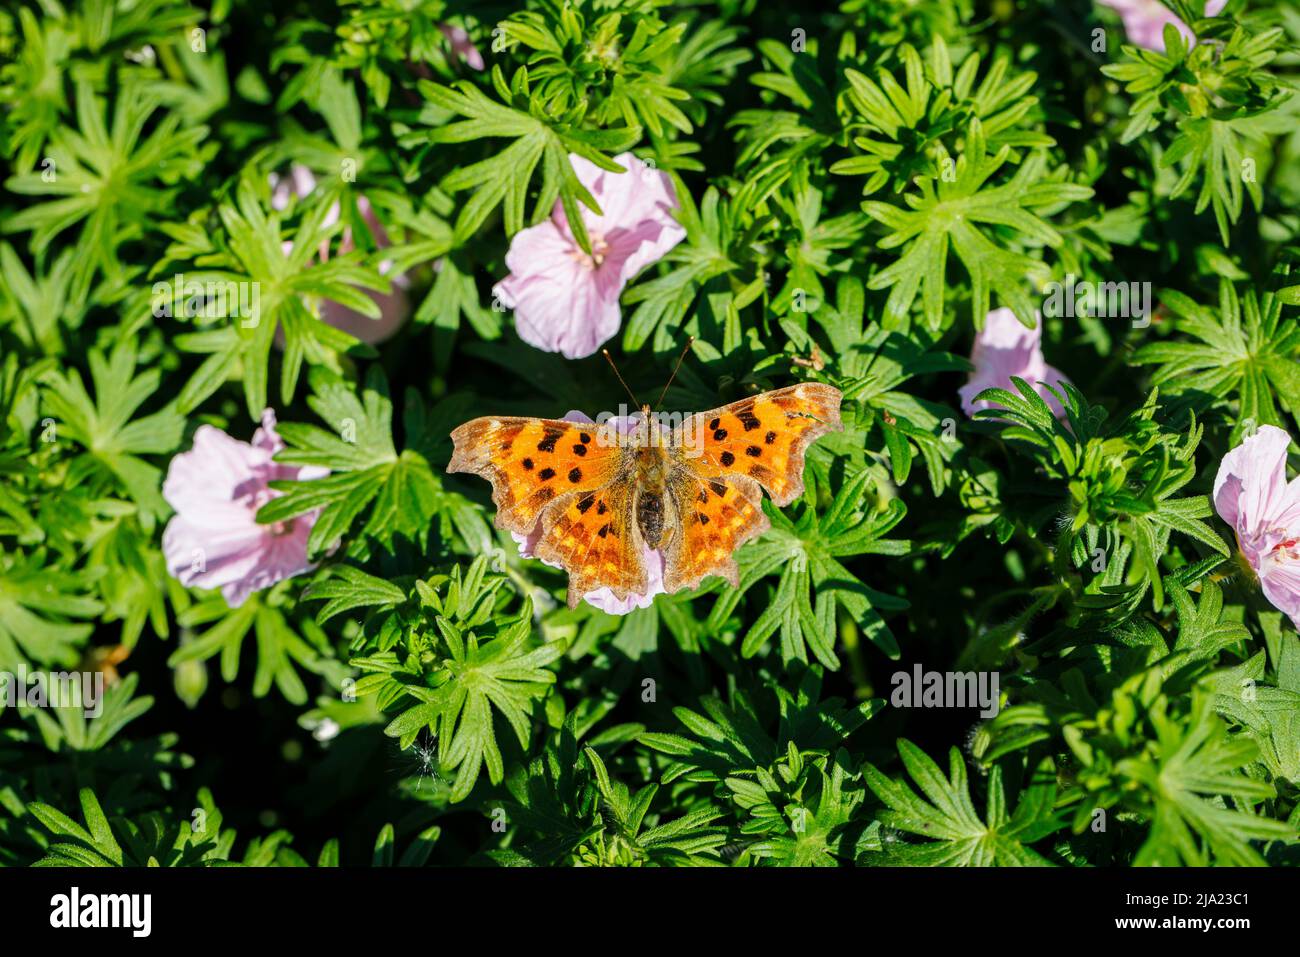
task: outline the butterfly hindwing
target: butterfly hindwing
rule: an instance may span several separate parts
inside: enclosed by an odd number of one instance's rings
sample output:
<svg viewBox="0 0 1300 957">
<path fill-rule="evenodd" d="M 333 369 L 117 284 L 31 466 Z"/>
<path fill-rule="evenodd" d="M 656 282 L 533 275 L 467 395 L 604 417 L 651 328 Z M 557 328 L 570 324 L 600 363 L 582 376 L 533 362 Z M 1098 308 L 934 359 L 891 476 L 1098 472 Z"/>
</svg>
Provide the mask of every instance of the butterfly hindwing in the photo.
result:
<svg viewBox="0 0 1300 957">
<path fill-rule="evenodd" d="M 750 477 L 766 490 L 776 505 L 785 506 L 802 494 L 805 449 L 816 439 L 829 431 L 842 431 L 840 412 L 841 391 L 833 387 L 817 383 L 804 383 L 743 399 L 726 406 L 691 417 L 680 427 L 678 442 L 695 471 L 701 476 L 734 473 Z"/>
<path fill-rule="evenodd" d="M 683 588 L 695 588 L 707 575 L 719 575 L 738 586 L 738 569 L 734 555 L 741 545 L 765 531 L 771 524 L 761 508 L 762 491 L 754 479 L 740 475 L 722 475 L 706 478 L 680 468 L 669 488 L 673 502 L 673 533 L 665 550 L 664 589 L 670 593 Z"/>
<path fill-rule="evenodd" d="M 537 557 L 564 567 L 569 573 L 568 605 L 575 608 L 582 595 L 601 587 L 608 587 L 620 601 L 630 594 L 643 594 L 647 589 L 647 574 L 640 535 L 633 516 L 633 487 L 629 479 L 620 478 L 596 490 L 571 494 L 547 508 L 543 514 L 541 538 L 534 550 Z"/>
<path fill-rule="evenodd" d="M 608 431 L 594 424 L 519 417 L 482 417 L 461 425 L 451 433 L 454 449 L 448 472 L 473 472 L 491 481 L 493 502 L 498 509 L 496 525 L 524 535 L 532 533 L 547 506 L 571 493 L 592 491 L 608 484 L 618 472 L 623 451 Z"/>
</svg>

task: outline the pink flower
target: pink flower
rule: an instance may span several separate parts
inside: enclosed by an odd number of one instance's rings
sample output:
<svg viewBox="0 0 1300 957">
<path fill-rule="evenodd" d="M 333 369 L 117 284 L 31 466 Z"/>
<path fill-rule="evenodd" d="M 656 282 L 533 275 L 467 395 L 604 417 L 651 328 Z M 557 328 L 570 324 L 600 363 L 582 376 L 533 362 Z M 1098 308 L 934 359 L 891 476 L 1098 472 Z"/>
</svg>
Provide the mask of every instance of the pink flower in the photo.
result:
<svg viewBox="0 0 1300 957">
<path fill-rule="evenodd" d="M 1224 456 L 1216 477 L 1213 493 L 1215 507 L 1221 518 L 1233 527 L 1241 554 L 1258 576 L 1264 595 L 1272 605 L 1288 615 L 1300 629 L 1300 479 L 1286 480 L 1286 459 L 1290 438 L 1281 428 L 1265 425 Z"/>
<path fill-rule="evenodd" d="M 665 593 L 664 580 L 665 559 L 661 550 L 644 547 L 643 559 L 647 572 L 647 591 L 643 594 L 630 594 L 624 599 L 617 598 L 611 588 L 603 587 L 584 594 L 581 598 L 595 607 L 612 615 L 624 615 L 636 609 L 649 607 L 657 594 Z M 530 559 L 535 557 L 535 549 L 541 538 L 540 521 L 527 536 L 511 532 L 512 537 L 519 546 L 521 556 Z M 610 426 L 622 432 L 630 432 L 634 427 L 640 416 L 613 416 L 606 421 Z M 563 417 L 565 421 L 584 423 L 595 421 L 579 410 L 572 410 Z M 553 563 L 541 560 L 552 567 L 561 567 Z"/>
<path fill-rule="evenodd" d="M 977 333 L 970 359 L 975 368 L 968 381 L 959 391 L 963 411 L 969 416 L 981 409 L 1000 407 L 984 399 L 977 402 L 974 397 L 987 388 L 1001 388 L 1016 393 L 1011 377 L 1015 376 L 1025 380 L 1045 399 L 1055 415 L 1061 417 L 1065 412 L 1043 383 L 1058 387 L 1060 382 L 1069 381 L 1060 371 L 1047 364 L 1041 350 L 1042 316 L 1035 312 L 1037 324 L 1033 329 L 1026 328 L 1009 308 L 999 308 L 988 313 L 983 329 Z"/>
<path fill-rule="evenodd" d="M 1166 24 L 1173 24 L 1189 43 L 1195 43 L 1195 36 L 1191 29 L 1159 0 L 1098 0 L 1102 5 L 1110 7 L 1119 13 L 1129 41 L 1138 46 L 1163 52 L 1165 48 L 1163 33 Z M 1208 17 L 1217 16 L 1226 5 L 1227 0 L 1207 0 L 1204 13 Z"/>
<path fill-rule="evenodd" d="M 585 254 L 575 239 L 558 200 L 550 219 L 514 235 L 505 260 L 511 274 L 495 286 L 494 293 L 505 306 L 514 310 L 519 338 L 544 351 L 559 352 L 568 359 L 587 357 L 618 332 L 621 321 L 619 298 L 628 281 L 641 269 L 659 260 L 685 237 L 685 230 L 670 214 L 678 206 L 672 180 L 626 152 L 614 158 L 627 172 L 609 173 L 578 155 L 569 155 L 575 174 L 596 200 L 602 211 L 599 215 L 581 206 L 581 214 L 593 251 Z"/>
<path fill-rule="evenodd" d="M 474 70 L 482 71 L 485 65 L 481 54 L 477 47 L 471 42 L 468 32 L 462 27 L 444 23 L 439 28 L 449 42 L 453 53 Z"/>
<path fill-rule="evenodd" d="M 392 278 L 390 293 L 367 289 L 363 291 L 380 307 L 380 318 L 373 319 L 337 302 L 325 299 L 320 305 L 320 318 L 328 324 L 370 345 L 376 345 L 390 338 L 404 325 L 410 313 L 407 289 L 410 283 L 406 274 Z M 317 182 L 313 172 L 302 164 L 294 163 L 287 179 L 271 173 L 272 207 L 279 211 L 288 207 L 292 195 L 303 199 L 315 189 Z M 365 195 L 357 199 L 358 208 L 378 248 L 388 248 L 392 243 Z M 344 254 L 356 248 L 350 225 L 345 229 L 338 246 L 338 254 Z M 340 214 L 339 204 L 334 203 L 323 222 L 328 227 L 337 222 Z M 322 243 L 318 258 L 323 262 L 330 258 L 329 243 Z M 380 274 L 387 274 L 392 268 L 392 262 L 384 261 L 379 266 Z M 282 331 L 277 329 L 277 342 L 283 345 Z M 292 249 L 292 243 L 287 241 L 283 244 L 286 252 Z"/>
<path fill-rule="evenodd" d="M 254 520 L 259 507 L 280 494 L 267 486 L 272 480 L 317 479 L 328 475 L 328 468 L 277 464 L 271 458 L 285 446 L 275 430 L 275 413 L 267 408 L 251 444 L 236 440 L 215 427 L 204 425 L 196 431 L 192 450 L 173 457 L 162 489 L 164 497 L 177 513 L 165 528 L 162 545 L 168 571 L 186 587 L 219 588 L 231 608 L 241 605 L 251 593 L 314 568 L 307 560 L 307 537 L 319 514 L 315 511 L 276 525 L 261 525 Z"/>
</svg>

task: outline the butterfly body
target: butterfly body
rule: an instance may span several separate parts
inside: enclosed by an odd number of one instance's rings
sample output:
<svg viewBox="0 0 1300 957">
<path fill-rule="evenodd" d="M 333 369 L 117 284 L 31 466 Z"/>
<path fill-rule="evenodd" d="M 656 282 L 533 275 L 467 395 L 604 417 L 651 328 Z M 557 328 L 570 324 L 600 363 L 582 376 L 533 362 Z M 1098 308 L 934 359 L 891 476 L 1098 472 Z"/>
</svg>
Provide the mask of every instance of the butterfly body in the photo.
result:
<svg viewBox="0 0 1300 957">
<path fill-rule="evenodd" d="M 646 488 L 638 492 L 636 511 L 638 526 L 644 541 L 650 548 L 658 548 L 662 541 L 664 529 L 664 506 L 663 491 Z"/>
<path fill-rule="evenodd" d="M 781 506 L 800 495 L 806 446 L 826 432 L 840 430 L 840 391 L 822 384 L 807 383 L 757 395 L 665 426 L 646 408 L 629 422 L 588 423 L 526 418 L 482 417 L 453 430 L 454 452 L 447 471 L 476 473 L 492 482 L 497 525 L 528 538 L 537 557 L 564 568 L 570 575 L 569 603 L 573 607 L 583 595 L 604 586 L 620 599 L 649 593 L 649 566 L 662 563 L 664 591 L 695 587 L 707 575 L 720 575 L 735 584 L 739 573 L 733 554 L 742 544 L 770 527 L 761 505 L 763 489 Z"/>
<path fill-rule="evenodd" d="M 653 421 L 648 406 L 642 409 L 640 422 L 647 424 L 650 439 L 646 444 L 633 447 L 628 453 L 635 476 L 636 495 L 634 509 L 638 528 L 646 545 L 653 549 L 660 547 L 665 532 L 665 499 L 669 492 L 669 482 L 673 470 L 671 437 L 664 435 Z"/>
</svg>

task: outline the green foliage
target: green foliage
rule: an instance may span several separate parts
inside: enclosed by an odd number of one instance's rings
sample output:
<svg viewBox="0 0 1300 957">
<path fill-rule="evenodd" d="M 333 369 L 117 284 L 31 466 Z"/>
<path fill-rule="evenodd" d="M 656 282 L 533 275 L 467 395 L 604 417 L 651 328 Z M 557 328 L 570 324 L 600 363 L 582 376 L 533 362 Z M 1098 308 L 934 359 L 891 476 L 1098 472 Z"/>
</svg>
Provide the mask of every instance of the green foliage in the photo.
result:
<svg viewBox="0 0 1300 957">
<path fill-rule="evenodd" d="M 1032 780 L 1011 809 L 1008 805 L 1001 766 L 992 768 L 987 785 L 987 807 L 983 820 L 975 809 L 968 790 L 967 773 L 963 757 L 956 748 L 950 749 L 950 774 L 946 780 L 939 768 L 925 753 L 904 739 L 897 745 L 906 770 L 927 800 L 920 798 L 908 785 L 896 782 L 867 764 L 867 784 L 888 809 L 878 818 L 884 826 L 935 840 L 918 845 L 882 842 L 882 850 L 889 863 L 916 866 L 1043 866 L 1050 863 L 1027 846 L 1063 826 L 1053 809 L 1057 792 L 1055 771 L 1049 760 L 1033 771 Z"/>
<path fill-rule="evenodd" d="M 439 742 L 439 765 L 444 772 L 457 771 L 450 799 L 457 802 L 470 794 L 484 765 L 493 783 L 500 783 L 505 769 L 494 726 L 497 715 L 504 719 L 524 749 L 528 746 L 531 708 L 555 677 L 544 667 L 563 653 L 563 643 L 534 644 L 531 633 L 532 609 L 527 598 L 516 615 L 508 616 L 496 609 L 496 599 L 505 579 L 486 580 L 486 559 L 480 558 L 463 574 L 459 565 L 449 575 L 418 581 L 409 596 L 392 585 L 353 569 L 340 568 L 339 577 L 316 584 L 305 597 L 329 599 L 318 617 L 322 622 L 346 610 L 375 605 L 387 610 L 366 625 L 375 638 L 356 647 L 351 663 L 362 672 L 355 689 L 358 696 L 375 695 L 383 711 L 399 712 L 384 730 L 408 748 L 425 729 Z"/>
<path fill-rule="evenodd" d="M 916 176 L 919 192 L 905 195 L 908 210 L 877 201 L 864 202 L 863 209 L 891 231 L 877 243 L 883 250 L 906 246 L 898 260 L 872 277 L 868 288 L 891 290 L 883 316 L 887 328 L 903 327 L 919 290 L 926 321 L 932 328 L 939 328 L 943 314 L 947 257 L 951 247 L 971 277 L 971 309 L 977 328 L 989 310 L 991 291 L 995 291 L 1027 326 L 1035 322 L 1032 301 L 1023 277 L 1043 272 L 1042 263 L 1029 255 L 992 241 L 976 224 L 1001 227 L 1023 237 L 1018 244 L 1059 246 L 1064 239 L 1034 211 L 1088 198 L 1093 194 L 1090 187 L 1052 181 L 1047 177 L 1042 153 L 1025 160 L 1010 179 L 997 185 L 989 185 L 1010 156 L 1011 147 L 1006 143 L 990 156 L 988 139 L 978 118 L 970 120 L 964 149 L 953 166 L 951 179 L 941 174 Z"/>
<path fill-rule="evenodd" d="M 1275 590 L 1264 594 L 1213 498 L 1220 461 L 1263 425 L 1299 429 L 1300 100 L 1294 97 L 1300 18 L 1282 0 L 1236 3 L 1212 18 L 1193 0 L 1170 0 L 1189 33 L 1168 26 L 1161 51 L 1124 43 L 1117 12 L 1097 3 L 852 0 L 810 5 L 632 0 L 342 0 L 337 5 L 17 0 L 0 20 L 0 679 L 0 866 L 1075 866 L 1295 864 L 1300 823 L 1300 639 Z M 593 417 L 626 401 L 601 357 L 571 360 L 526 344 L 494 289 L 514 269 L 605 283 L 606 249 L 582 218 L 621 200 L 582 182 L 572 156 L 613 173 L 626 152 L 670 182 L 684 238 L 598 305 L 620 318 L 607 343 L 635 394 L 690 413 L 802 381 L 839 388 L 843 426 L 806 450 L 801 498 L 763 510 L 772 527 L 737 551 L 738 586 L 713 577 L 615 616 L 596 595 L 567 608 L 565 575 L 494 524 L 498 504 L 479 477 L 447 473 L 453 428 L 478 416 Z M 270 478 L 231 490 L 232 512 L 196 517 L 165 480 L 176 457 L 214 435 L 227 435 L 200 478 L 220 487 L 245 451 Z M 992 710 L 947 706 L 921 715 L 890 694 L 913 667 L 998 678 Z M 1049 283 L 1151 283 L 1152 315 L 1042 315 Z M 96 710 L 18 699 L 20 674 L 103 679 Z M 1016 372 L 988 371 L 1015 350 L 986 338 L 993 309 L 1010 308 L 1042 350 Z M 588 257 L 519 263 L 519 233 L 563 221 Z M 231 606 L 222 587 L 248 573 L 250 537 L 294 571 Z M 283 447 L 270 459 L 243 446 L 271 407 Z M 179 554 L 188 532 L 214 543 L 202 575 Z M 973 413 L 958 389 L 978 370 L 986 409 Z M 592 299 L 557 304 L 557 321 L 587 322 Z M 1264 561 L 1283 562 L 1300 529 L 1286 527 Z"/>
<path fill-rule="evenodd" d="M 1034 112 L 1039 100 L 1030 94 L 1037 76 L 1031 72 L 1015 72 L 1009 79 L 1010 57 L 1000 54 L 975 88 L 981 58 L 978 52 L 970 53 L 955 72 L 942 36 L 936 38 L 927 63 L 906 43 L 898 50 L 904 67 L 904 84 L 900 84 L 891 71 L 880 70 L 878 82 L 853 69 L 844 71 L 850 85 L 849 98 L 867 132 L 852 141 L 867 155 L 833 164 L 832 173 L 868 176 L 862 192 L 869 195 L 888 185 L 897 194 L 919 173 L 940 174 L 956 149 L 948 149 L 945 138 L 955 144 L 958 135 L 974 118 L 992 150 L 1052 147 L 1056 142 L 1044 133 L 1016 126 Z"/>
<path fill-rule="evenodd" d="M 494 67 L 492 79 L 504 106 L 463 81 L 456 90 L 431 83 L 421 84 L 421 92 L 432 104 L 451 114 L 464 116 L 464 121 L 440 126 L 428 134 L 428 142 L 437 144 L 469 142 L 488 137 L 506 137 L 515 142 L 490 158 L 456 170 L 442 181 L 441 188 L 451 193 L 474 188 L 474 196 L 464 204 L 456 220 L 455 239 L 460 243 L 474 233 L 498 205 L 502 206 L 506 228 L 513 233 L 548 216 L 558 196 L 580 246 L 590 253 L 590 240 L 579 212 L 578 202 L 597 212 L 600 207 L 578 180 L 566 157 L 572 152 L 616 173 L 622 169 L 603 153 L 623 150 L 637 141 L 640 129 L 588 132 L 580 129 L 586 105 L 582 102 L 556 107 L 563 112 L 557 122 L 547 121 L 539 93 L 530 92 L 528 69 L 520 67 L 509 86 L 499 68 Z M 542 180 L 532 215 L 525 222 L 525 203 L 532 174 L 541 161 Z"/>
<path fill-rule="evenodd" d="M 6 179 L 5 188 L 19 195 L 54 196 L 6 219 L 5 232 L 31 231 L 30 249 L 38 255 L 61 233 L 84 221 L 77 243 L 87 255 L 74 260 L 73 288 L 82 294 L 97 269 L 110 281 L 121 282 L 123 266 L 115 252 L 120 243 L 137 238 L 151 217 L 169 210 L 177 191 L 150 185 L 160 179 L 170 186 L 183 176 L 195 174 L 203 162 L 197 148 L 208 132 L 202 125 L 182 130 L 181 117 L 170 113 L 143 142 L 139 137 L 157 104 L 140 84 L 128 84 L 117 96 L 110 127 L 105 125 L 104 105 L 88 81 L 78 82 L 75 97 L 78 130 L 63 125 L 53 129 L 46 143 L 45 171 L 53 171 L 53 179 L 33 170 Z"/>
<path fill-rule="evenodd" d="M 1158 365 L 1152 380 L 1176 395 L 1186 395 L 1189 407 L 1205 409 L 1216 399 L 1236 398 L 1237 422 L 1231 437 L 1237 439 L 1261 424 L 1285 426 L 1278 405 L 1293 415 L 1300 410 L 1300 381 L 1294 359 L 1300 347 L 1300 331 L 1292 320 L 1282 323 L 1282 301 L 1276 296 L 1266 293 L 1262 301 L 1253 289 L 1240 298 L 1232 282 L 1220 281 L 1218 314 L 1172 289 L 1161 296 L 1173 314 L 1172 324 L 1183 334 L 1197 341 L 1158 342 L 1145 345 L 1135 355 L 1135 361 Z"/>
<path fill-rule="evenodd" d="M 488 540 L 487 528 L 477 513 L 463 505 L 459 497 L 445 492 L 429 464 L 429 436 L 424 409 L 416 396 L 409 397 L 404 423 L 409 447 L 398 453 L 392 439 L 392 405 L 383 373 L 373 370 L 360 397 L 340 379 L 324 372 L 313 375 L 313 395 L 307 403 L 334 431 L 330 432 L 315 426 L 287 423 L 279 430 L 291 448 L 280 456 L 280 462 L 329 468 L 337 473 L 320 480 L 285 482 L 272 486 L 287 493 L 262 507 L 258 521 L 269 524 L 286 521 L 315 509 L 321 510 L 308 541 L 308 554 L 313 557 L 332 552 L 362 513 L 369 515 L 362 528 L 363 541 L 391 548 L 399 537 L 425 546 L 433 517 L 446 515 L 467 544 L 483 548 Z"/>
<path fill-rule="evenodd" d="M 1229 551 L 1216 532 L 1203 521 L 1213 512 L 1206 496 L 1172 497 L 1194 477 L 1193 456 L 1203 434 L 1193 418 L 1185 435 L 1156 421 L 1156 392 L 1141 407 L 1115 426 L 1105 427 L 1106 410 L 1088 404 L 1073 386 L 1063 385 L 1066 423 L 1056 418 L 1045 400 L 1018 377 L 1012 377 L 1018 396 L 1003 389 L 988 389 L 980 395 L 996 402 L 1004 409 L 980 411 L 979 416 L 1008 419 L 1014 425 L 1001 433 L 1006 440 L 1023 439 L 1032 447 L 1035 463 L 1046 477 L 1065 485 L 1067 513 L 1057 545 L 1058 562 L 1083 566 L 1103 535 L 1114 553 L 1122 550 L 1152 587 L 1157 608 L 1163 595 L 1157 562 L 1168 546 L 1169 533 L 1177 531 L 1226 556 Z"/>
<path fill-rule="evenodd" d="M 1120 141 L 1128 143 L 1161 126 L 1167 114 L 1173 112 L 1178 132 L 1159 162 L 1162 167 L 1183 169 L 1170 197 L 1179 197 L 1201 178 L 1196 205 L 1197 214 L 1212 206 L 1224 245 L 1229 243 L 1230 224 L 1237 223 L 1243 208 L 1243 193 L 1249 193 L 1257 210 L 1263 204 L 1257 178 L 1243 175 L 1243 160 L 1257 164 L 1268 137 L 1260 119 L 1292 94 L 1265 67 L 1277 57 L 1284 32 L 1278 27 L 1257 33 L 1219 21 L 1204 34 L 1213 41 L 1190 46 L 1178 31 L 1166 26 L 1164 53 L 1125 47 L 1127 62 L 1103 67 L 1104 74 L 1125 83 L 1127 92 L 1135 96 L 1130 119 Z"/>
</svg>

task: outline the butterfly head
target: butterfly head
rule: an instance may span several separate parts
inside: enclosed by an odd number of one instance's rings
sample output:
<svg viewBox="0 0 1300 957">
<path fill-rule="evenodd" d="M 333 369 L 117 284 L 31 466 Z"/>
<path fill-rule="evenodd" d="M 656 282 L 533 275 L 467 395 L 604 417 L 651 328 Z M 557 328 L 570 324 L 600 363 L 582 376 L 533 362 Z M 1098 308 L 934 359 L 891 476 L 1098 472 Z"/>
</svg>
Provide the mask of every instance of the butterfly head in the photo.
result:
<svg viewBox="0 0 1300 957">
<path fill-rule="evenodd" d="M 623 379 L 608 349 L 602 349 L 602 354 L 613 370 L 617 378 L 632 399 L 634 403 L 640 405 L 642 422 L 649 422 L 652 410 L 650 405 L 639 403 L 635 395 Z M 687 343 L 678 358 L 671 374 L 654 408 L 661 407 L 669 387 L 674 380 L 686 355 L 694 341 L 694 335 L 688 337 Z"/>
</svg>

